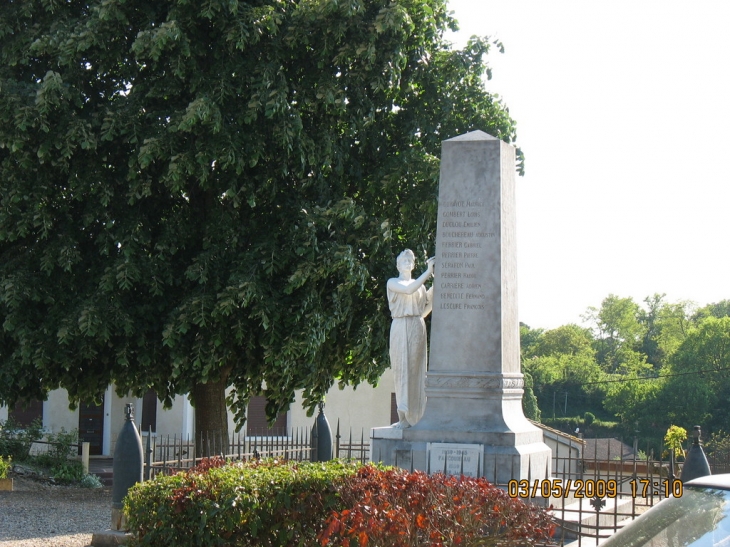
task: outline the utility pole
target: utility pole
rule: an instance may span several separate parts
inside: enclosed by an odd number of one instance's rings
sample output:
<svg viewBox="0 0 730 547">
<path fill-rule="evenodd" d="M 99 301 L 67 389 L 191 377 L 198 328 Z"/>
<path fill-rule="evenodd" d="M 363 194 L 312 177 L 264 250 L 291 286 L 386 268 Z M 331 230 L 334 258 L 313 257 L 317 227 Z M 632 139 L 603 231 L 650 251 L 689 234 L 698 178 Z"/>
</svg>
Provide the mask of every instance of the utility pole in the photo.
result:
<svg viewBox="0 0 730 547">
<path fill-rule="evenodd" d="M 554 391 L 553 404 L 553 421 L 555 418 L 556 400 L 556 391 Z"/>
</svg>

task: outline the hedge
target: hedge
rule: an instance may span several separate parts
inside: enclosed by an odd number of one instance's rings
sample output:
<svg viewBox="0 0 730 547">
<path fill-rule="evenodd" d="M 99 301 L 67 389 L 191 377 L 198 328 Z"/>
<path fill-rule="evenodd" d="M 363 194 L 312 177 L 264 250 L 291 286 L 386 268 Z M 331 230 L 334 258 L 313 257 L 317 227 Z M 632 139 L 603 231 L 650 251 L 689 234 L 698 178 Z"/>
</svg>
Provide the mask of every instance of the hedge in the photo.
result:
<svg viewBox="0 0 730 547">
<path fill-rule="evenodd" d="M 512 498 L 485 480 L 436 475 L 335 461 L 324 463 L 302 463 L 270 460 L 227 464 L 221 459 L 213 459 L 190 471 L 170 476 L 159 476 L 153 480 L 135 485 L 124 500 L 129 529 L 137 535 L 132 545 L 158 547 L 315 547 L 383 547 L 477 545 L 524 546 L 548 539 L 555 526 L 545 511 Z"/>
</svg>

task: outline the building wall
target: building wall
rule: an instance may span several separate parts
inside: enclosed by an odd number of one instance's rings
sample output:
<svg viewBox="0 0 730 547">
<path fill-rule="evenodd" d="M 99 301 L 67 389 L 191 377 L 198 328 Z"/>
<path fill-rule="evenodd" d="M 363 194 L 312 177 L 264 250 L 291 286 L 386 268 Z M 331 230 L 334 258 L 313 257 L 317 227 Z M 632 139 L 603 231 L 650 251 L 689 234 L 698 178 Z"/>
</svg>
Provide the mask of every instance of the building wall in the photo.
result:
<svg viewBox="0 0 730 547">
<path fill-rule="evenodd" d="M 543 431 L 543 442 L 550 448 L 552 453 L 551 474 L 554 477 L 569 478 L 580 478 L 582 471 L 580 463 L 584 449 L 584 441 L 581 439 L 535 422 L 531 422 Z"/>
<path fill-rule="evenodd" d="M 157 404 L 157 430 L 160 432 L 174 432 L 179 435 L 192 436 L 192 424 L 190 424 L 190 419 L 186 420 L 186 413 L 189 414 L 192 409 L 187 397 L 183 395 L 178 395 L 173 400 L 173 405 L 171 409 L 164 409 L 162 404 L 158 399 Z"/>
<path fill-rule="evenodd" d="M 328 420 L 334 438 L 339 420 L 341 436 L 347 441 L 351 428 L 354 439 L 359 440 L 363 430 L 364 438 L 368 443 L 371 428 L 387 426 L 391 424 L 391 393 L 395 391 L 392 371 L 387 369 L 376 388 L 368 384 L 360 384 L 356 389 L 348 386 L 341 390 L 336 385 L 326 394 L 324 412 Z M 318 411 L 317 409 L 312 417 L 308 417 L 302 405 L 302 392 L 297 392 L 295 401 L 290 410 L 290 423 L 292 428 L 305 427 L 310 427 L 314 424 Z"/>
<path fill-rule="evenodd" d="M 388 368 L 376 388 L 366 383 L 354 388 L 347 386 L 342 390 L 335 386 L 326 394 L 325 411 L 334 437 L 339 422 L 343 442 L 348 441 L 351 429 L 354 442 L 358 442 L 362 435 L 368 443 L 371 428 L 386 426 L 391 423 L 391 395 L 394 391 L 393 373 Z M 105 394 L 103 455 L 113 455 L 117 437 L 124 423 L 126 403 L 131 403 L 134 409 L 135 423 L 139 424 L 142 414 L 142 399 L 129 396 L 121 397 L 110 387 Z M 194 411 L 187 397 L 181 395 L 174 398 L 172 409 L 165 410 L 157 400 L 156 429 L 155 435 L 174 435 L 193 438 L 194 433 Z M 79 427 L 79 412 L 69 410 L 67 391 L 60 389 L 50 392 L 43 406 L 43 425 L 49 433 L 57 433 L 62 427 L 68 431 Z M 316 418 L 317 412 L 309 418 L 302 406 L 302 392 L 298 391 L 287 415 L 287 429 L 311 428 Z M 229 420 L 229 432 L 234 433 L 235 425 L 231 414 Z M 0 408 L 0 419 L 7 418 L 7 408 Z M 143 431 L 143 443 L 146 435 Z"/>
<path fill-rule="evenodd" d="M 63 388 L 50 392 L 47 399 L 43 405 L 43 425 L 47 432 L 52 433 L 57 433 L 63 429 L 70 431 L 78 428 L 79 424 L 79 415 L 78 408 L 73 411 L 69 409 L 68 393 Z"/>
</svg>

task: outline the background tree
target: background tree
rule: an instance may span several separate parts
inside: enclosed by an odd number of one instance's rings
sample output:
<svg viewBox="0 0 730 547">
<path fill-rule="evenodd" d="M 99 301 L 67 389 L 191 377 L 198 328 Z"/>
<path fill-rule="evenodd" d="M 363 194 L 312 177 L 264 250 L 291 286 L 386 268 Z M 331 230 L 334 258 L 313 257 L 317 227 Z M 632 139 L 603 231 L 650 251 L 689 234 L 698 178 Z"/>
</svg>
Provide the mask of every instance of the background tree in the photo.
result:
<svg viewBox="0 0 730 547">
<path fill-rule="evenodd" d="M 588 410 L 600 405 L 600 399 L 593 400 L 595 396 L 602 393 L 592 384 L 600 379 L 601 370 L 596 362 L 592 336 L 589 330 L 575 325 L 565 325 L 552 330 L 541 332 L 531 345 L 523 349 L 523 370 L 531 376 L 541 412 L 552 417 L 559 410 L 560 415 L 565 413 L 567 406 L 566 400 L 570 399 L 570 412 Z"/>
<path fill-rule="evenodd" d="M 531 375 L 525 371 L 524 374 L 524 392 L 522 402 L 523 411 L 526 417 L 534 421 L 539 422 L 541 421 L 541 411 L 538 405 L 538 402 L 533 389 L 533 383 Z"/>
<path fill-rule="evenodd" d="M 688 333 L 687 337 L 672 358 L 671 366 L 667 370 L 668 378 L 661 396 L 666 408 L 667 417 L 674 423 L 685 424 L 688 428 L 699 424 L 706 435 L 724 428 L 730 419 L 730 383 L 727 379 L 730 375 L 730 316 L 721 318 L 707 317 Z"/>
<path fill-rule="evenodd" d="M 716 303 L 712 303 L 699 309 L 693 314 L 692 319 L 696 323 L 708 317 L 713 317 L 720 318 L 730 316 L 730 300 L 723 300 Z"/>
<path fill-rule="evenodd" d="M 630 298 L 620 298 L 612 294 L 602 301 L 601 308 L 590 307 L 584 317 L 593 329 L 598 362 L 607 373 L 615 373 L 626 359 L 633 360 L 638 358 L 631 354 L 638 351 L 645 330 L 639 321 L 640 306 Z"/>
<path fill-rule="evenodd" d="M 664 294 L 655 294 L 645 299 L 646 309 L 639 309 L 638 320 L 644 327 L 644 333 L 640 351 L 646 356 L 646 361 L 651 364 L 654 369 L 658 371 L 667 364 L 669 356 L 673 354 L 682 342 L 692 324 L 691 318 L 693 306 L 690 302 L 684 301 L 676 303 L 666 303 Z"/>
<path fill-rule="evenodd" d="M 604 397 L 603 405 L 606 410 L 617 416 L 628 433 L 638 428 L 646 437 L 652 437 L 657 426 L 663 423 L 666 419 L 666 411 L 662 407 L 661 393 L 665 382 L 661 379 L 647 378 L 633 371 L 627 374 L 605 377 L 601 387 Z"/>
<path fill-rule="evenodd" d="M 490 43 L 474 38 L 463 51 L 453 51 L 442 36 L 454 24 L 443 0 L 279 1 L 72 0 L 65 2 L 17 0 L 0 11 L 0 403 L 11 404 L 19 398 L 43 398 L 50 389 L 67 388 L 71 403 L 100 398 L 108 383 L 138 396 L 151 387 L 168 406 L 175 394 L 189 393 L 196 408 L 196 430 L 227 431 L 224 387 L 233 386 L 228 402 L 242 424 L 249 396 L 265 393 L 269 418 L 292 402 L 296 389 L 302 389 L 310 409 L 334 383 L 376 382 L 386 365 L 388 320 L 383 289 L 397 252 L 407 245 L 422 254 L 433 246 L 440 141 L 477 128 L 512 142 L 515 126 L 505 107 L 482 87 Z"/>
</svg>

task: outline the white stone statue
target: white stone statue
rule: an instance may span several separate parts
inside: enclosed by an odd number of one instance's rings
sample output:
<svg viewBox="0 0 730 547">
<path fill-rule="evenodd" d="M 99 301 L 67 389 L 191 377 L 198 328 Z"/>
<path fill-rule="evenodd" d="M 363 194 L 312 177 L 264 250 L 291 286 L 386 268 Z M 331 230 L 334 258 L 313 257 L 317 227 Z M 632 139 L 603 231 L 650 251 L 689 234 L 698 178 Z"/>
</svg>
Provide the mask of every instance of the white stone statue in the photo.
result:
<svg viewBox="0 0 730 547">
<path fill-rule="evenodd" d="M 395 380 L 396 400 L 399 421 L 391 426 L 404 429 L 416 424 L 422 417 L 426 406 L 425 379 L 427 367 L 427 337 L 424 319 L 431 312 L 433 287 L 427 291 L 423 284 L 433 275 L 435 258 L 427 259 L 427 270 L 417 279 L 412 278 L 411 273 L 415 264 L 415 254 L 409 249 L 405 249 L 398 257 L 396 263 L 400 275 L 387 281 L 387 295 L 392 318 L 389 354 Z"/>
</svg>

